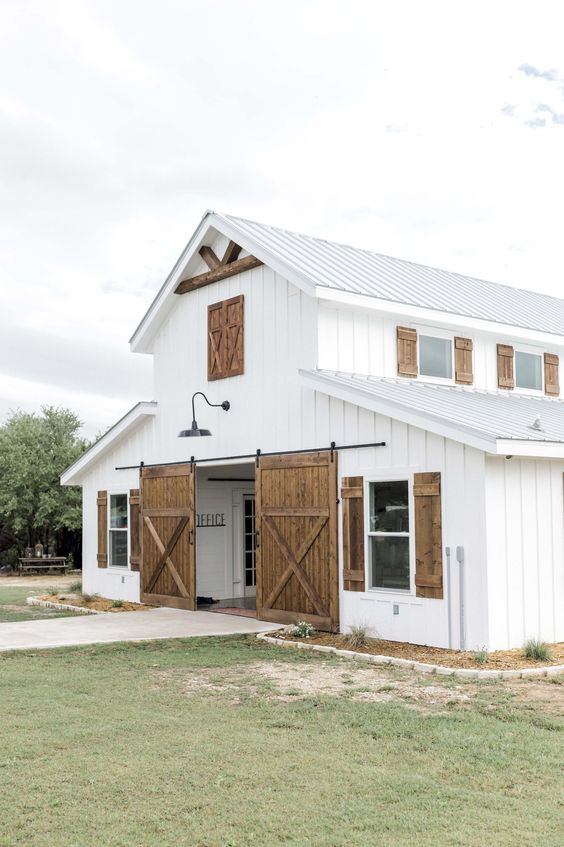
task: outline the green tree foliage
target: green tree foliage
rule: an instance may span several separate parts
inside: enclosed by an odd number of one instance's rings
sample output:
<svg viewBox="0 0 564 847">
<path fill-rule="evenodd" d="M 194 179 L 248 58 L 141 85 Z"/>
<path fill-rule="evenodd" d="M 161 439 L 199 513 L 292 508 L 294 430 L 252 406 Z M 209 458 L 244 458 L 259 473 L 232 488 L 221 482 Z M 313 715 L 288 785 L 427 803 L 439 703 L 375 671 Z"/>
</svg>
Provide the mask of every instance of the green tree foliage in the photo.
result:
<svg viewBox="0 0 564 847">
<path fill-rule="evenodd" d="M 62 556 L 73 551 L 75 558 L 80 552 L 80 533 L 82 521 L 80 488 L 61 487 L 59 479 L 61 472 L 89 446 L 79 435 L 81 423 L 77 415 L 69 410 L 47 406 L 42 408 L 40 415 L 18 412 L 13 413 L 0 428 L 0 557 L 5 561 L 11 561 L 27 547 L 40 542 L 47 546 L 55 545 Z"/>
</svg>

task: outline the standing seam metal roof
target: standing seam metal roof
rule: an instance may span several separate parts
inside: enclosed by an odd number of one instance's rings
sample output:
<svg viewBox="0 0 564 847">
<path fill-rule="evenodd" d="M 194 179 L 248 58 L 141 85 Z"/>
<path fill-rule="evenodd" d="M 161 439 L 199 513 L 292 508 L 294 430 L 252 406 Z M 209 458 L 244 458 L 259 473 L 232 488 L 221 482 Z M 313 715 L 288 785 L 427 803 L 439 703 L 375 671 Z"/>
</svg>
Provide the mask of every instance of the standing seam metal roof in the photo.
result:
<svg viewBox="0 0 564 847">
<path fill-rule="evenodd" d="M 438 421 L 458 426 L 488 439 L 513 439 L 540 442 L 564 442 L 564 402 L 560 400 L 508 393 L 485 391 L 468 388 L 444 386 L 408 380 L 398 380 L 319 370 L 305 372 L 319 377 L 328 384 L 359 391 L 358 405 L 362 406 L 362 393 L 403 407 L 408 411 L 420 412 Z M 542 430 L 531 428 L 536 418 L 540 418 Z"/>
<path fill-rule="evenodd" d="M 378 298 L 388 301 L 491 321 L 502 324 L 550 333 L 564 335 L 564 300 L 555 297 L 463 275 L 312 237 L 239 218 L 215 213 L 282 262 L 294 268 L 297 273 L 308 278 L 314 285 L 330 289 Z"/>
</svg>

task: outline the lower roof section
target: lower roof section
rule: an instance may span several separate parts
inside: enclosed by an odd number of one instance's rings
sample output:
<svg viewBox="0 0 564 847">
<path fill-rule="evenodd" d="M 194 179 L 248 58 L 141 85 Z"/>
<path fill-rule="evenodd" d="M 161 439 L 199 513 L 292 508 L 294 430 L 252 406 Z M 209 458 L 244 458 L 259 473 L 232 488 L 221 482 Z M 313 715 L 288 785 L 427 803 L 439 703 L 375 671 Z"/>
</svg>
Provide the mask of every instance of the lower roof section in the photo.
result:
<svg viewBox="0 0 564 847">
<path fill-rule="evenodd" d="M 440 385 L 408 380 L 383 378 L 317 370 L 301 370 L 301 375 L 312 387 L 337 398 L 496 455 L 519 455 L 535 457 L 564 458 L 564 401 L 509 392 L 491 392 L 462 387 Z"/>
</svg>

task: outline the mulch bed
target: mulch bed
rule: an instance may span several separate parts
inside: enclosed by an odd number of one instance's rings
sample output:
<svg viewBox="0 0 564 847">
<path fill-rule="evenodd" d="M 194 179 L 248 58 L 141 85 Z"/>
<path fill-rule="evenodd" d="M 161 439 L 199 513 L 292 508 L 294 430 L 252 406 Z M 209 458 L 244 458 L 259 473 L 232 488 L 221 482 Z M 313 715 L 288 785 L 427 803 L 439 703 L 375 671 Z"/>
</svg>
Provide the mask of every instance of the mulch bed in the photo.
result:
<svg viewBox="0 0 564 847">
<path fill-rule="evenodd" d="M 370 638 L 364 647 L 352 646 L 346 635 L 323 633 L 316 633 L 307 638 L 293 636 L 284 631 L 268 634 L 285 640 L 330 646 L 362 653 L 389 656 L 424 663 L 449 667 L 488 670 L 517 670 L 526 668 L 545 667 L 552 665 L 564 664 L 564 642 L 550 644 L 551 661 L 539 661 L 528 659 L 520 648 L 506 651 L 496 651 L 487 654 L 487 660 L 483 663 L 476 661 L 476 652 L 465 652 Z"/>
<path fill-rule="evenodd" d="M 146 610 L 150 608 L 149 606 L 127 601 L 123 601 L 123 605 L 115 607 L 112 605 L 113 601 L 96 595 L 85 597 L 83 595 L 70 593 L 63 593 L 59 594 L 44 595 L 37 598 L 54 603 L 65 604 L 102 612 L 125 612 Z"/>
</svg>

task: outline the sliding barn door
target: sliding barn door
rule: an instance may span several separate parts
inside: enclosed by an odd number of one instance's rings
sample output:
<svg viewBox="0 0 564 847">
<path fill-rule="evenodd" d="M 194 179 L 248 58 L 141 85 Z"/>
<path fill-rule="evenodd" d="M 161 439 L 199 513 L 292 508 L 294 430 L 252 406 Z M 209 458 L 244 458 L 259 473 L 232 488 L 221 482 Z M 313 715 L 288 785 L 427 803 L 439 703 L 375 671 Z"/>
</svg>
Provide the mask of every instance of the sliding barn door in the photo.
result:
<svg viewBox="0 0 564 847">
<path fill-rule="evenodd" d="M 257 579 L 257 615 L 259 619 L 287 624 L 304 620 L 310 622 L 318 629 L 331 631 L 338 629 L 337 500 L 337 455 L 326 452 L 260 457 L 256 475 L 256 515 L 257 537 L 256 567 Z"/>
<path fill-rule="evenodd" d="M 146 603 L 192 610 L 196 609 L 195 530 L 195 467 L 189 464 L 168 466 L 142 467 L 140 480 L 142 549 L 140 574 L 141 582 L 141 600 Z"/>
</svg>

